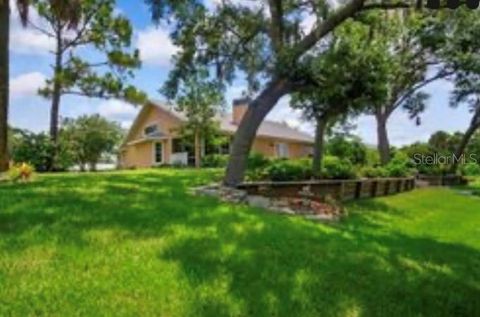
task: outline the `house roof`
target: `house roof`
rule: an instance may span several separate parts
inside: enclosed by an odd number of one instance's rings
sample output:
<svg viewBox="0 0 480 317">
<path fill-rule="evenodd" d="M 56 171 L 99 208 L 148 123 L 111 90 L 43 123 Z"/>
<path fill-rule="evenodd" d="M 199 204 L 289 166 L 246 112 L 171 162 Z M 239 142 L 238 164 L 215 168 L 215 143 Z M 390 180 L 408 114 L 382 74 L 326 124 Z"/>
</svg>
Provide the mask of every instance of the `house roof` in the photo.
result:
<svg viewBox="0 0 480 317">
<path fill-rule="evenodd" d="M 257 137 L 266 137 L 275 138 L 294 141 L 308 143 L 313 143 L 314 139 L 310 134 L 300 131 L 284 123 L 268 120 L 264 120 L 261 124 L 257 132 Z M 218 116 L 217 119 L 219 122 L 221 131 L 230 134 L 234 134 L 239 126 L 232 121 L 232 114 L 224 114 Z M 183 113 L 176 111 L 171 107 L 164 105 L 164 103 L 156 101 L 150 101 L 150 104 L 174 116 L 182 121 L 186 121 L 187 119 Z"/>
<path fill-rule="evenodd" d="M 257 131 L 257 137 L 270 137 L 301 142 L 309 143 L 313 143 L 314 141 L 313 137 L 308 134 L 291 127 L 288 124 L 284 123 L 267 120 L 264 120 Z M 220 129 L 225 132 L 233 134 L 237 131 L 238 125 L 232 122 L 232 114 L 228 114 L 220 117 Z"/>
</svg>

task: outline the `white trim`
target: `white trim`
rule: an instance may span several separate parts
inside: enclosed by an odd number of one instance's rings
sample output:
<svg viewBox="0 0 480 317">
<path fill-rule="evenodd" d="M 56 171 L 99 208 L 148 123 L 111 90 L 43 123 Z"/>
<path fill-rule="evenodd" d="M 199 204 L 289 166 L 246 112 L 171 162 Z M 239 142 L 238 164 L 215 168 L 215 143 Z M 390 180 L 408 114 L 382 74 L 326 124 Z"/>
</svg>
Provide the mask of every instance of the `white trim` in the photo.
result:
<svg viewBox="0 0 480 317">
<path fill-rule="evenodd" d="M 139 144 L 141 143 L 154 141 L 156 142 L 166 140 L 167 140 L 170 138 L 167 136 L 163 137 L 156 137 L 144 138 L 132 141 L 126 144 L 128 146 Z"/>
<path fill-rule="evenodd" d="M 156 142 L 152 142 L 152 160 L 153 164 L 151 165 L 156 166 L 161 165 L 165 163 L 165 147 L 164 142 L 160 141 L 154 141 Z M 160 143 L 162 151 L 161 156 L 161 162 L 157 162 L 156 159 L 157 158 L 156 153 L 156 145 Z"/>
</svg>

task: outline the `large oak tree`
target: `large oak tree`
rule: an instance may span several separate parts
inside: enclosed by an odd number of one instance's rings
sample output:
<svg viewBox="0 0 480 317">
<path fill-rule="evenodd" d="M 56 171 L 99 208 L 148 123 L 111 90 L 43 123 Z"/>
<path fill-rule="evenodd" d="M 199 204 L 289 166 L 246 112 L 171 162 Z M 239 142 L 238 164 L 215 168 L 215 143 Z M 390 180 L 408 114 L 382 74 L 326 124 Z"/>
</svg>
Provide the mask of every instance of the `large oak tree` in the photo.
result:
<svg viewBox="0 0 480 317">
<path fill-rule="evenodd" d="M 304 85 L 304 72 L 307 66 L 303 62 L 305 56 L 312 52 L 322 50 L 322 44 L 328 41 L 328 34 L 348 19 L 356 16 L 364 10 L 409 7 L 416 1 L 404 1 L 350 0 L 334 7 L 324 0 L 305 1 L 277 0 L 243 2 L 224 0 L 213 9 L 208 8 L 199 0 L 146 0 L 151 6 L 154 19 L 168 21 L 172 27 L 172 38 L 175 44 L 182 48 L 175 58 L 175 66 L 166 85 L 170 92 L 170 98 L 175 96 L 179 83 L 195 71 L 198 65 L 209 66 L 218 78 L 229 85 L 238 73 L 244 74 L 250 89 L 255 95 L 234 137 L 231 153 L 224 181 L 227 186 L 235 186 L 243 180 L 247 157 L 257 130 L 262 121 L 282 97 L 288 95 Z M 313 21 L 311 28 L 306 27 L 309 21 Z"/>
<path fill-rule="evenodd" d="M 315 141 L 312 168 L 314 176 L 318 178 L 322 176 L 322 163 L 323 159 L 326 129 L 336 124 L 344 122 L 364 112 L 368 106 L 386 98 L 389 69 L 390 68 L 386 43 L 372 36 L 371 30 L 373 22 L 385 24 L 383 16 L 373 14 L 365 18 L 371 23 L 367 24 L 363 21 L 345 23 L 333 32 L 329 48 L 315 57 L 311 57 L 310 75 L 311 81 L 300 90 L 292 94 L 291 105 L 295 108 L 302 110 L 305 118 L 314 121 L 316 125 Z"/>
</svg>

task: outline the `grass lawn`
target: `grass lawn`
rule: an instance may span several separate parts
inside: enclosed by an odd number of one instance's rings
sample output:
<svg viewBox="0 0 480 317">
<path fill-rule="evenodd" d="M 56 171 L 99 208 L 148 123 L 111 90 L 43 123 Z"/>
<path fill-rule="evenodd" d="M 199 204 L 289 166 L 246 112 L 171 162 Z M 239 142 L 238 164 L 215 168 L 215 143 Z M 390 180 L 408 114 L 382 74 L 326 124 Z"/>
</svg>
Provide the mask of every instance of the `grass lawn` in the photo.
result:
<svg viewBox="0 0 480 317">
<path fill-rule="evenodd" d="M 215 173 L 208 171 L 153 170 L 95 174 L 42 176 L 32 184 L 0 185 L 0 316 L 385 316 L 480 316 L 480 198 L 467 196 L 448 189 L 426 189 L 391 197 L 349 204 L 350 218 L 334 225 L 322 225 L 298 218 L 275 215 L 251 208 L 218 203 L 214 198 L 189 196 L 185 191 L 189 186 L 209 181 Z"/>
</svg>

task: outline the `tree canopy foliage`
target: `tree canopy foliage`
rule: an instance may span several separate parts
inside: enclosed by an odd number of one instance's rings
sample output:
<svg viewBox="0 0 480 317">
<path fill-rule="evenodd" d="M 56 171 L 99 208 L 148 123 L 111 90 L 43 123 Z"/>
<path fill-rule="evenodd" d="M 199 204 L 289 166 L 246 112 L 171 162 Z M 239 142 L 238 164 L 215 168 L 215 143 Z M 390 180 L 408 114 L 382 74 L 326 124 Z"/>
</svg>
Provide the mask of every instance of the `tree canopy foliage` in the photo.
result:
<svg viewBox="0 0 480 317">
<path fill-rule="evenodd" d="M 116 123 L 108 120 L 98 115 L 94 115 L 88 116 L 84 115 L 76 119 L 65 119 L 62 125 L 61 135 L 62 143 L 71 156 L 73 162 L 79 166 L 81 170 L 85 170 L 87 166 L 94 172 L 102 156 L 115 155 L 119 144 L 123 135 L 121 127 Z"/>
<path fill-rule="evenodd" d="M 53 143 L 57 144 L 58 138 L 60 105 L 62 96 L 71 95 L 100 98 L 119 98 L 134 103 L 143 103 L 146 97 L 132 85 L 126 84 L 134 75 L 133 71 L 140 66 L 139 51 L 130 49 L 133 31 L 128 19 L 115 11 L 115 0 L 94 0 L 57 2 L 48 0 L 32 0 L 32 4 L 42 19 L 40 26 L 29 20 L 28 25 L 54 40 L 56 44 L 53 52 L 54 60 L 52 65 L 53 75 L 39 92 L 45 97 L 51 99 L 50 133 Z M 86 49 L 93 49 L 96 53 L 85 54 Z M 50 167 L 54 169 L 55 152 Z M 67 14 L 72 14 L 71 19 L 64 19 Z"/>
<path fill-rule="evenodd" d="M 187 121 L 180 131 L 184 138 L 190 139 L 192 136 L 194 140 L 195 162 L 196 167 L 201 167 L 201 152 L 206 140 L 218 135 L 219 129 L 218 122 L 214 120 L 222 110 L 224 103 L 223 95 L 216 84 L 211 82 L 205 81 L 201 73 L 197 73 L 187 79 L 177 95 L 176 104 L 177 110 L 185 114 Z"/>
<path fill-rule="evenodd" d="M 170 23 L 172 29 L 171 36 L 175 44 L 182 48 L 175 58 L 175 65 L 165 86 L 168 95 L 171 99 L 176 95 L 181 82 L 197 71 L 199 67 L 208 67 L 212 77 L 225 85 L 231 84 L 238 74 L 242 74 L 248 83 L 249 92 L 255 96 L 235 135 L 225 181 L 226 185 L 235 185 L 243 179 L 247 158 L 256 132 L 260 124 L 280 98 L 304 86 L 310 79 L 312 72 L 308 56 L 310 53 L 321 52 L 329 41 L 327 37 L 330 32 L 350 18 L 356 17 L 363 11 L 374 9 L 389 9 L 410 7 L 413 2 L 389 2 L 370 0 L 351 0 L 333 7 L 328 1 L 310 1 L 272 0 L 247 3 L 225 0 L 209 9 L 204 3 L 196 0 L 167 1 L 157 0 L 146 0 L 151 7 L 153 18 L 158 21 Z"/>
</svg>

